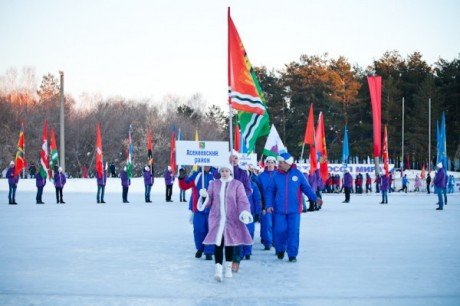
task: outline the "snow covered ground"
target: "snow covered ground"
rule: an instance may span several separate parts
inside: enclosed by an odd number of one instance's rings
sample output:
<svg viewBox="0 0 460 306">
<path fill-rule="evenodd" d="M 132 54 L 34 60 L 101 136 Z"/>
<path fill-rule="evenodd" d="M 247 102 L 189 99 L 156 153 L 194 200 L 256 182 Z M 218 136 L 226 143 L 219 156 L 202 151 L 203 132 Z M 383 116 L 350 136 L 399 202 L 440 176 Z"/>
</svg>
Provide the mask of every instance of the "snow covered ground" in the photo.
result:
<svg viewBox="0 0 460 306">
<path fill-rule="evenodd" d="M 350 204 L 342 204 L 343 195 L 324 195 L 325 204 L 321 212 L 302 214 L 300 251 L 297 264 L 278 260 L 273 251 L 263 251 L 257 228 L 253 254 L 250 261 L 243 261 L 239 272 L 222 283 L 216 283 L 213 278 L 214 262 L 196 258 L 191 226 L 188 222 L 188 204 L 178 202 L 178 189 L 175 185 L 172 203 L 165 203 L 163 179 L 157 179 L 153 189 L 152 204 L 144 204 L 142 181 L 135 178 L 129 196 L 130 204 L 121 204 L 121 188 L 119 179 L 109 179 L 105 205 L 95 204 L 95 180 L 71 179 L 64 189 L 65 205 L 57 205 L 51 183 L 46 186 L 44 197 L 45 205 L 36 205 L 34 180 L 20 180 L 17 198 L 18 206 L 7 205 L 7 182 L 2 179 L 0 185 L 0 305 L 9 305 L 286 305 L 460 305 L 460 194 L 449 195 L 449 202 L 444 211 L 436 211 L 437 196 L 422 194 L 389 194 L 389 205 L 379 205 L 379 195 L 352 195 Z"/>
</svg>

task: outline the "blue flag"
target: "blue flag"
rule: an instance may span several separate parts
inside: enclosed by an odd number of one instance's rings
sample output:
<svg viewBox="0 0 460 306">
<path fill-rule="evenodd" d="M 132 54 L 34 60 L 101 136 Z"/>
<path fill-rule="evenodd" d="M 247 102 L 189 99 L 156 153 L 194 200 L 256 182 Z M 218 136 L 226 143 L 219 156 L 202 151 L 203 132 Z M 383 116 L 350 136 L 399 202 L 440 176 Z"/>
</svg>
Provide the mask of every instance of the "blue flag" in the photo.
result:
<svg viewBox="0 0 460 306">
<path fill-rule="evenodd" d="M 348 133 L 347 126 L 345 126 L 344 131 L 343 149 L 342 152 L 342 164 L 346 167 L 347 167 L 349 155 L 349 150 L 348 137 Z"/>
</svg>

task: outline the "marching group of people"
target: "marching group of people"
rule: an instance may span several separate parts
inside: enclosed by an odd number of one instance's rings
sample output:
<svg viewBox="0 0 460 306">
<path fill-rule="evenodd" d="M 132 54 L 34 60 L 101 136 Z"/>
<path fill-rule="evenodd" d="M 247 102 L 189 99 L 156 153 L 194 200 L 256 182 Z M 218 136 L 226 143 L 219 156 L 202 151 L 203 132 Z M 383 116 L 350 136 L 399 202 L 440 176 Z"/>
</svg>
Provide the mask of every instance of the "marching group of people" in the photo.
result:
<svg viewBox="0 0 460 306">
<path fill-rule="evenodd" d="M 260 221 L 260 237 L 265 250 L 270 250 L 273 246 L 278 259 L 283 260 L 287 252 L 289 262 L 296 262 L 299 248 L 300 216 L 302 212 L 320 210 L 323 202 L 321 192 L 345 191 L 345 203 L 350 203 L 350 195 L 353 191 L 353 179 L 349 171 L 345 170 L 340 189 L 340 176 L 331 174 L 324 185 L 318 170 L 303 174 L 296 166 L 292 157 L 287 153 L 280 154 L 277 160 L 273 157 L 266 157 L 264 172 L 258 166 L 251 166 L 243 170 L 238 163 L 238 156 L 235 151 L 230 156 L 228 165 L 222 165 L 218 168 L 206 166 L 188 175 L 183 167 L 179 171 L 180 202 L 186 202 L 185 191 L 191 189 L 192 193 L 189 200 L 190 222 L 193 226 L 193 233 L 196 250 L 195 257 L 200 259 L 204 254 L 206 259 L 215 261 L 215 279 L 222 282 L 224 275 L 228 278 L 238 271 L 241 259 L 250 260 L 252 253 L 252 246 L 255 233 L 254 221 Z M 453 176 L 448 177 L 440 162 L 433 182 L 438 198 L 439 211 L 447 204 L 447 192 L 453 192 L 454 182 Z M 382 194 L 381 204 L 388 204 L 388 193 L 392 191 L 392 174 L 375 177 L 376 190 Z M 11 205 L 17 205 L 15 196 L 19 177 L 14 171 L 15 165 L 12 161 L 6 175 L 9 185 L 8 200 Z M 63 191 L 67 178 L 59 166 L 54 173 L 53 181 L 56 193 L 56 202 L 64 205 Z M 144 169 L 143 174 L 145 189 L 145 203 L 151 203 L 150 193 L 154 182 L 153 170 L 147 165 Z M 42 197 L 48 176 L 39 172 L 35 174 L 37 191 L 36 204 L 44 204 Z M 172 202 L 172 189 L 175 179 L 174 175 L 169 166 L 164 175 L 166 189 L 165 194 L 165 202 Z M 126 166 L 120 173 L 123 203 L 128 203 L 128 191 L 131 183 Z M 102 175 L 97 175 L 97 203 L 103 204 L 107 175 L 105 170 Z M 359 173 L 355 179 L 355 193 L 362 193 L 363 176 Z M 366 173 L 366 192 L 372 192 L 370 175 Z M 407 176 L 403 175 L 401 191 L 407 191 Z M 420 179 L 417 175 L 414 186 L 420 189 Z M 430 186 L 431 178 L 428 173 L 427 186 Z M 307 197 L 309 205 L 308 209 L 303 194 Z"/>
<path fill-rule="evenodd" d="M 287 252 L 289 262 L 296 262 L 299 248 L 300 220 L 300 214 L 305 210 L 301 193 L 306 195 L 310 203 L 310 209 L 321 207 L 322 201 L 310 184 L 307 177 L 298 170 L 291 156 L 287 153 L 281 154 L 278 158 L 278 166 L 274 157 L 267 157 L 265 161 L 265 168 L 263 172 L 256 166 L 249 166 L 247 171 L 238 167 L 238 154 L 232 153 L 229 160 L 230 164 L 215 168 L 206 166 L 188 175 L 185 170 L 181 169 L 179 177 L 179 185 L 182 190 L 192 190 L 189 206 L 190 212 L 190 221 L 193 225 L 194 238 L 196 250 L 195 257 L 200 259 L 204 253 L 207 260 L 212 260 L 214 254 L 215 268 L 215 279 L 220 282 L 224 277 L 229 278 L 238 270 L 242 258 L 249 260 L 252 254 L 252 247 L 255 231 L 254 221 L 260 221 L 261 241 L 266 251 L 274 247 L 278 259 L 283 260 Z M 313 173 L 312 185 L 316 185 L 317 173 Z"/>
</svg>

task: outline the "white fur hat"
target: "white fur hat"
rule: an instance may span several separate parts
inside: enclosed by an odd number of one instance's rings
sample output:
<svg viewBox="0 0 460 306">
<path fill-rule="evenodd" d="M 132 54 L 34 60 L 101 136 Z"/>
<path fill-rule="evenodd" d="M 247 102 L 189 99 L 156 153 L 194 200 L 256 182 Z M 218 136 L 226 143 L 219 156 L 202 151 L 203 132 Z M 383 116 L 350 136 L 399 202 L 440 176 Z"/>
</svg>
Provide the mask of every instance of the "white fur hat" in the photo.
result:
<svg viewBox="0 0 460 306">
<path fill-rule="evenodd" d="M 15 165 L 14 161 L 11 161 L 10 164 L 10 166 L 14 166 Z"/>
<path fill-rule="evenodd" d="M 222 169 L 229 169 L 232 176 L 234 175 L 233 170 L 233 166 L 229 164 L 227 164 L 219 166 L 219 170 L 218 168 L 219 173 L 220 173 Z"/>
<path fill-rule="evenodd" d="M 62 172 L 63 168 L 62 170 L 62 167 L 59 167 L 58 170 L 60 172 Z"/>
<path fill-rule="evenodd" d="M 265 163 L 267 163 L 267 161 L 272 161 L 276 163 L 276 161 L 275 157 L 271 156 L 268 156 L 267 158 L 266 156 Z"/>
<path fill-rule="evenodd" d="M 442 168 L 443 166 L 442 162 L 439 162 L 437 165 L 438 168 Z"/>
<path fill-rule="evenodd" d="M 149 171 L 151 169 L 147 166 L 146 165 L 144 169 L 146 170 L 144 171 Z"/>
</svg>

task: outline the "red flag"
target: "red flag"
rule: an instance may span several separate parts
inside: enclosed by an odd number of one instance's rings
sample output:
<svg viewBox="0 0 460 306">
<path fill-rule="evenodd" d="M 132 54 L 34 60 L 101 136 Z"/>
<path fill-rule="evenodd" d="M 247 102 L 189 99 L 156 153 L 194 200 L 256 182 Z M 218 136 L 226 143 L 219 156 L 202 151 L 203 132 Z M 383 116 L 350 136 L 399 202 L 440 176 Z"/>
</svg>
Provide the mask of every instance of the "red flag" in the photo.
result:
<svg viewBox="0 0 460 306">
<path fill-rule="evenodd" d="M 311 103 L 308 119 L 305 133 L 304 140 L 304 144 L 308 144 L 313 145 L 315 144 L 315 139 L 314 135 L 315 133 L 314 124 L 314 120 L 313 103 Z"/>
<path fill-rule="evenodd" d="M 372 109 L 373 124 L 374 146 L 374 157 L 379 157 L 381 150 L 381 98 L 382 80 L 380 76 L 368 76 L 368 82 L 370 93 Z"/>
<path fill-rule="evenodd" d="M 103 164 L 103 158 L 102 141 L 100 124 L 97 124 L 96 129 L 96 171 L 99 178 L 103 178 L 104 171 Z"/>
<path fill-rule="evenodd" d="M 323 180 L 325 183 L 328 178 L 329 173 L 328 172 L 328 164 L 325 135 L 324 122 L 323 116 L 322 112 L 320 112 L 316 131 L 315 144 L 316 142 L 316 152 L 319 153 L 320 161 L 320 173 Z"/>
<path fill-rule="evenodd" d="M 241 145 L 240 133 L 239 124 L 236 124 L 235 130 L 234 141 L 234 150 L 237 150 L 235 151 L 240 152 L 240 143 Z"/>
<path fill-rule="evenodd" d="M 151 129 L 149 129 L 148 132 L 147 146 L 148 152 L 148 161 L 149 165 L 153 165 L 153 139 Z"/>
<path fill-rule="evenodd" d="M 15 166 L 14 177 L 18 176 L 21 171 L 22 171 L 26 164 L 25 158 L 24 147 L 25 143 L 24 132 L 24 128 L 22 123 L 21 126 L 21 130 L 20 130 L 18 142 L 17 147 L 17 152 L 15 158 Z"/>
<path fill-rule="evenodd" d="M 255 81 L 251 66 L 244 47 L 236 28 L 230 16 L 230 7 L 228 10 L 228 68 L 229 102 L 233 108 L 241 111 L 255 113 L 262 115 L 265 113 L 265 106 L 264 106 Z"/>
<path fill-rule="evenodd" d="M 387 131 L 387 127 L 385 124 L 384 132 L 383 151 L 383 160 L 385 175 L 388 176 L 389 174 L 389 164 L 388 158 L 389 160 L 388 153 L 388 142 Z"/>
<path fill-rule="evenodd" d="M 49 164 L 48 157 L 48 146 L 47 127 L 47 123 L 45 120 L 43 127 L 42 145 L 40 155 L 40 167 L 39 169 L 41 177 L 45 179 L 48 175 Z"/>
<path fill-rule="evenodd" d="M 171 140 L 171 145 L 170 160 L 170 164 L 171 170 L 173 174 L 174 175 L 176 171 L 176 167 L 175 150 L 175 141 L 176 137 L 175 134 L 175 130 L 173 130 Z"/>
<path fill-rule="evenodd" d="M 421 177 L 420 175 L 421 179 L 425 179 L 426 172 L 425 168 L 425 164 L 424 163 L 422 164 Z"/>
<path fill-rule="evenodd" d="M 314 173 L 315 170 L 316 172 L 317 166 L 317 156 L 316 149 L 314 145 L 310 145 L 310 159 L 309 157 L 310 163 L 310 174 Z"/>
</svg>

